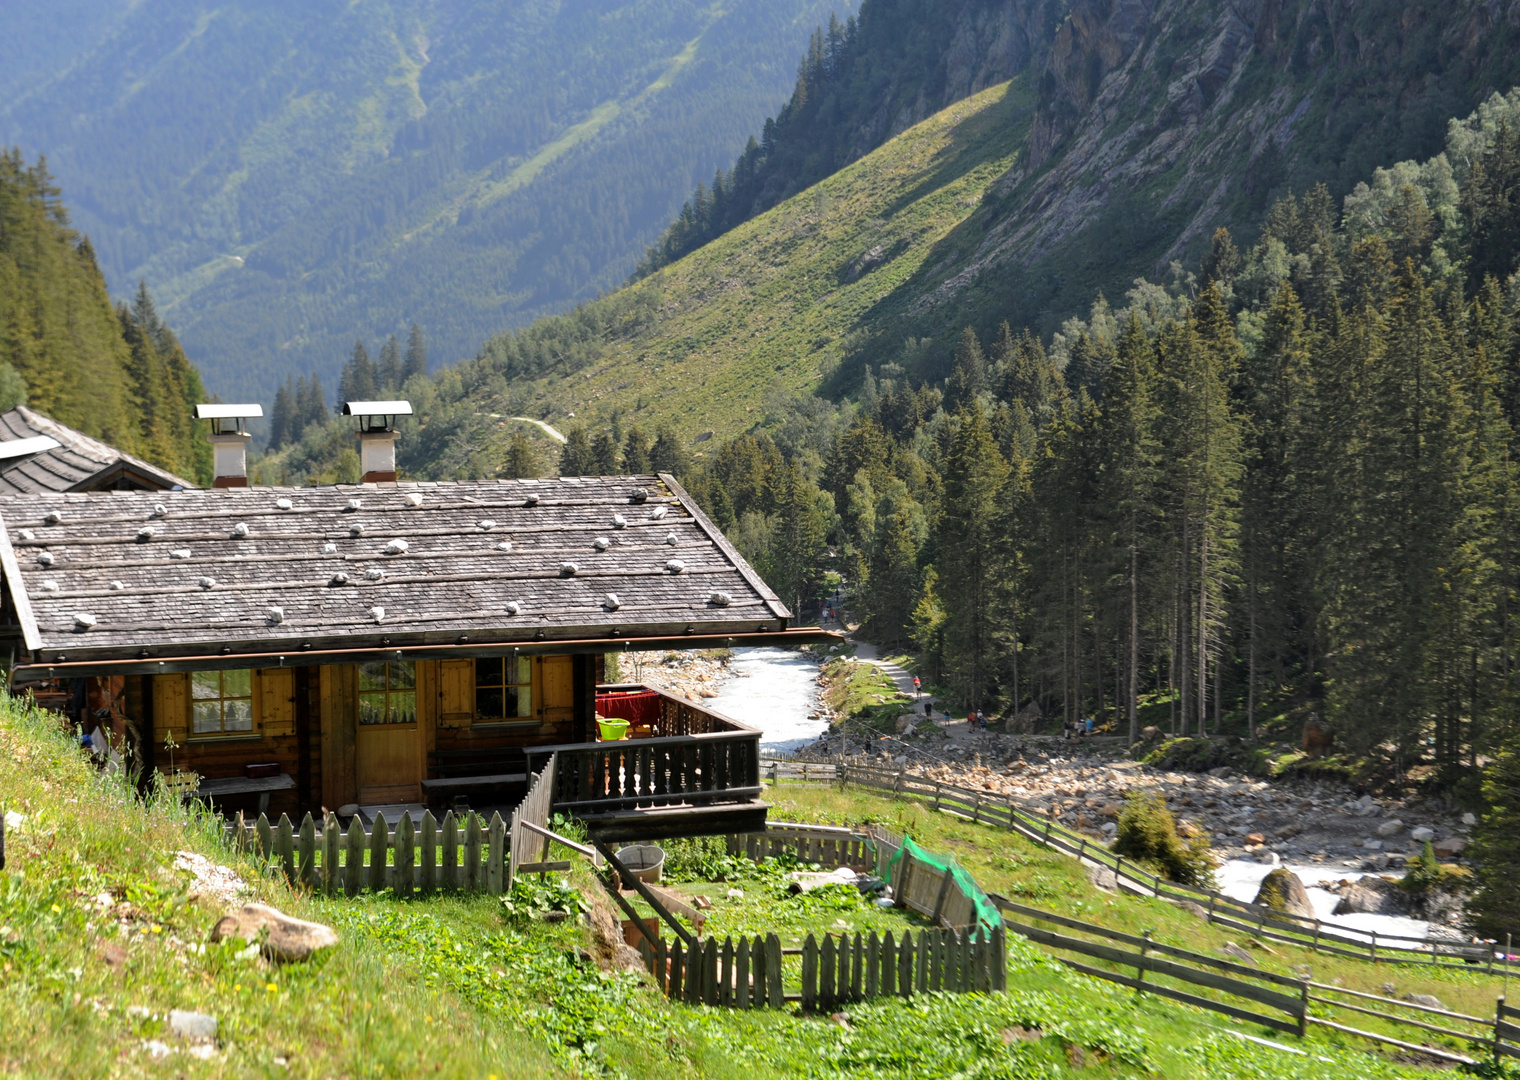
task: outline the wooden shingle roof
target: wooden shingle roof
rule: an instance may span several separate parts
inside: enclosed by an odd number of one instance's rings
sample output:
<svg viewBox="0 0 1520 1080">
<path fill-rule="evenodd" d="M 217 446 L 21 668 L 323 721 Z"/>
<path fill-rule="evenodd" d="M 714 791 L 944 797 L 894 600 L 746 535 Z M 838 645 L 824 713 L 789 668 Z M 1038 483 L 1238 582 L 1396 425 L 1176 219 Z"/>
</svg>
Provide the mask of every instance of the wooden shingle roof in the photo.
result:
<svg viewBox="0 0 1520 1080">
<path fill-rule="evenodd" d="M 110 487 L 168 490 L 176 486 L 190 488 L 194 484 L 22 405 L 0 413 L 0 494 L 79 491 Z M 17 444 L 24 440 L 40 445 L 35 450 L 16 456 L 5 455 L 5 444 Z"/>
<path fill-rule="evenodd" d="M 463 641 L 477 644 L 783 631 L 791 614 L 670 476 L 662 475 L 521 480 L 0 496 L 0 557 L 20 626 L 37 663 L 281 651 L 357 649 Z"/>
</svg>

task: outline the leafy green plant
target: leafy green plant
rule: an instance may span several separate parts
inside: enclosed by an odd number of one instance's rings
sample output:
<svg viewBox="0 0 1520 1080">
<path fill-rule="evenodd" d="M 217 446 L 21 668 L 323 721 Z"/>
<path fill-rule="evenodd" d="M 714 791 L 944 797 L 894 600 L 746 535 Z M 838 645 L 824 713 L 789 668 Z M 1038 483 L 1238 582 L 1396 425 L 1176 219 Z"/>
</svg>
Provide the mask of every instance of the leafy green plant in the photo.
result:
<svg viewBox="0 0 1520 1080">
<path fill-rule="evenodd" d="M 1437 889 L 1466 889 L 1472 885 L 1472 873 L 1464 867 L 1440 863 L 1431 842 L 1427 840 L 1420 855 L 1409 864 L 1405 876 L 1399 881 L 1404 889 L 1413 893 L 1421 894 Z"/>
<path fill-rule="evenodd" d="M 1175 821 L 1160 795 L 1152 792 L 1131 792 L 1118 818 L 1118 830 L 1112 851 L 1152 866 L 1171 880 L 1200 887 L 1213 887 L 1214 881 L 1208 840 L 1203 834 L 1185 841 L 1177 832 Z"/>
<path fill-rule="evenodd" d="M 525 875 L 514 880 L 511 890 L 501 897 L 501 905 L 510 922 L 523 922 L 549 912 L 561 912 L 573 917 L 589 909 L 580 892 L 564 878 L 543 882 Z"/>
</svg>

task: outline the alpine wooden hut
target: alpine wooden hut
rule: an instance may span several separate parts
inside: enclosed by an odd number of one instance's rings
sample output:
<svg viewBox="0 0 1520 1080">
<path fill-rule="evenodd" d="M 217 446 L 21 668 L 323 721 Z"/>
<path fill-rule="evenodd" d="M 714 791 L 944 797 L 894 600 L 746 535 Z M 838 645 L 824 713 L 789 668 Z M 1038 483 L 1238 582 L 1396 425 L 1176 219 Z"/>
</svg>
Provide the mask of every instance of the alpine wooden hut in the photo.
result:
<svg viewBox="0 0 1520 1080">
<path fill-rule="evenodd" d="M 791 627 L 791 613 L 669 475 L 421 483 L 388 481 L 303 488 L 239 487 L 150 492 L 0 494 L 0 561 L 6 585 L 0 620 L 11 639 L 15 687 L 61 688 L 76 680 L 93 680 L 131 767 L 188 777 L 187 789 L 231 809 L 289 812 L 417 803 L 445 806 L 512 805 L 548 755 L 556 754 L 554 804 L 606 838 L 745 830 L 762 824 L 757 731 L 675 696 L 640 686 L 598 684 L 602 658 L 610 652 L 832 641 L 834 635 Z M 597 716 L 629 721 L 626 740 L 602 740 Z"/>
</svg>

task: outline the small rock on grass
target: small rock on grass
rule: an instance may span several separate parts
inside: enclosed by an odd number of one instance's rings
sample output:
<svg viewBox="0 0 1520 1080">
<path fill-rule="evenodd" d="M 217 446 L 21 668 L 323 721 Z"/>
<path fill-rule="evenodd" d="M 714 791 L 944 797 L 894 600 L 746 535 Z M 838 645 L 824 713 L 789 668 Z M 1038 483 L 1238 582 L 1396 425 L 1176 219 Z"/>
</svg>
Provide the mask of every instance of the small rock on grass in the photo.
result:
<svg viewBox="0 0 1520 1080">
<path fill-rule="evenodd" d="M 266 958 L 282 962 L 299 962 L 307 960 L 317 952 L 336 944 L 339 938 L 333 929 L 323 924 L 296 919 L 266 905 L 249 903 L 235 913 L 221 918 L 212 930 L 211 941 L 216 942 L 236 937 L 257 945 Z"/>
<path fill-rule="evenodd" d="M 1402 996 L 1402 1000 L 1418 1005 L 1445 1010 L 1446 1006 L 1440 999 L 1432 995 L 1412 993 L 1407 993 Z"/>
<path fill-rule="evenodd" d="M 218 1019 L 209 1015 L 190 1011 L 172 1010 L 169 1015 L 169 1030 L 174 1034 L 188 1041 L 207 1041 L 215 1039 L 218 1027 Z"/>
<path fill-rule="evenodd" d="M 1250 953 L 1233 942 L 1226 942 L 1219 951 L 1225 955 L 1239 962 L 1255 966 L 1257 962 Z"/>
</svg>

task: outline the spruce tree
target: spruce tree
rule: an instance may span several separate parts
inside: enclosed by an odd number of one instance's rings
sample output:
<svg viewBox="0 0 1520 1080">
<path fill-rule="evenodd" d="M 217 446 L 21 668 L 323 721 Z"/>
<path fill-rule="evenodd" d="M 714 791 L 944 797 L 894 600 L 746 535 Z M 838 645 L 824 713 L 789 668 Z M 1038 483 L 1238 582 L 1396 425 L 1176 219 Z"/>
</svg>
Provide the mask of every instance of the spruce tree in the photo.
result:
<svg viewBox="0 0 1520 1080">
<path fill-rule="evenodd" d="M 592 472 L 596 475 L 611 476 L 621 472 L 617 441 L 611 433 L 602 432 L 597 434 L 591 442 Z"/>
<path fill-rule="evenodd" d="M 948 610 L 953 613 L 945 628 L 946 661 L 960 696 L 969 708 L 984 704 L 998 666 L 995 654 L 995 627 L 1000 617 L 1006 548 L 1000 529 L 1000 506 L 1008 476 L 1008 466 L 998 451 L 982 408 L 975 403 L 956 415 L 958 424 L 945 465 L 942 510 L 935 545 L 941 592 Z"/>
<path fill-rule="evenodd" d="M 627 433 L 622 452 L 623 466 L 629 474 L 639 475 L 651 473 L 651 447 L 647 437 L 639 427 L 632 427 Z"/>
<path fill-rule="evenodd" d="M 668 473 L 681 479 L 686 469 L 686 454 L 678 436 L 672 429 L 663 426 L 657 431 L 655 441 L 650 451 L 650 470 L 657 473 Z"/>
<path fill-rule="evenodd" d="M 277 449 L 295 441 L 297 420 L 295 413 L 295 385 L 293 377 L 287 376 L 286 380 L 277 391 L 271 411 L 269 444 L 272 449 Z"/>
<path fill-rule="evenodd" d="M 387 395 L 396 393 L 402 385 L 403 375 L 400 346 L 395 335 L 391 335 L 382 348 L 375 369 L 375 377 L 377 392 Z"/>
<path fill-rule="evenodd" d="M 422 330 L 418 324 L 413 323 L 410 329 L 404 359 L 402 383 L 414 377 L 425 377 L 428 373 L 429 364 Z"/>
<path fill-rule="evenodd" d="M 598 474 L 596 458 L 591 441 L 584 427 L 576 426 L 566 436 L 566 441 L 561 447 L 559 470 L 560 476 L 589 476 Z"/>
<path fill-rule="evenodd" d="M 946 401 L 947 409 L 953 411 L 967 407 L 986 389 L 988 373 L 986 359 L 977 335 L 971 327 L 967 326 L 962 331 L 955 350 L 953 371 L 950 378 Z"/>
<path fill-rule="evenodd" d="M 515 432 L 508 442 L 499 474 L 504 478 L 513 479 L 537 477 L 542 473 L 538 455 L 531 441 L 522 432 Z"/>
</svg>

